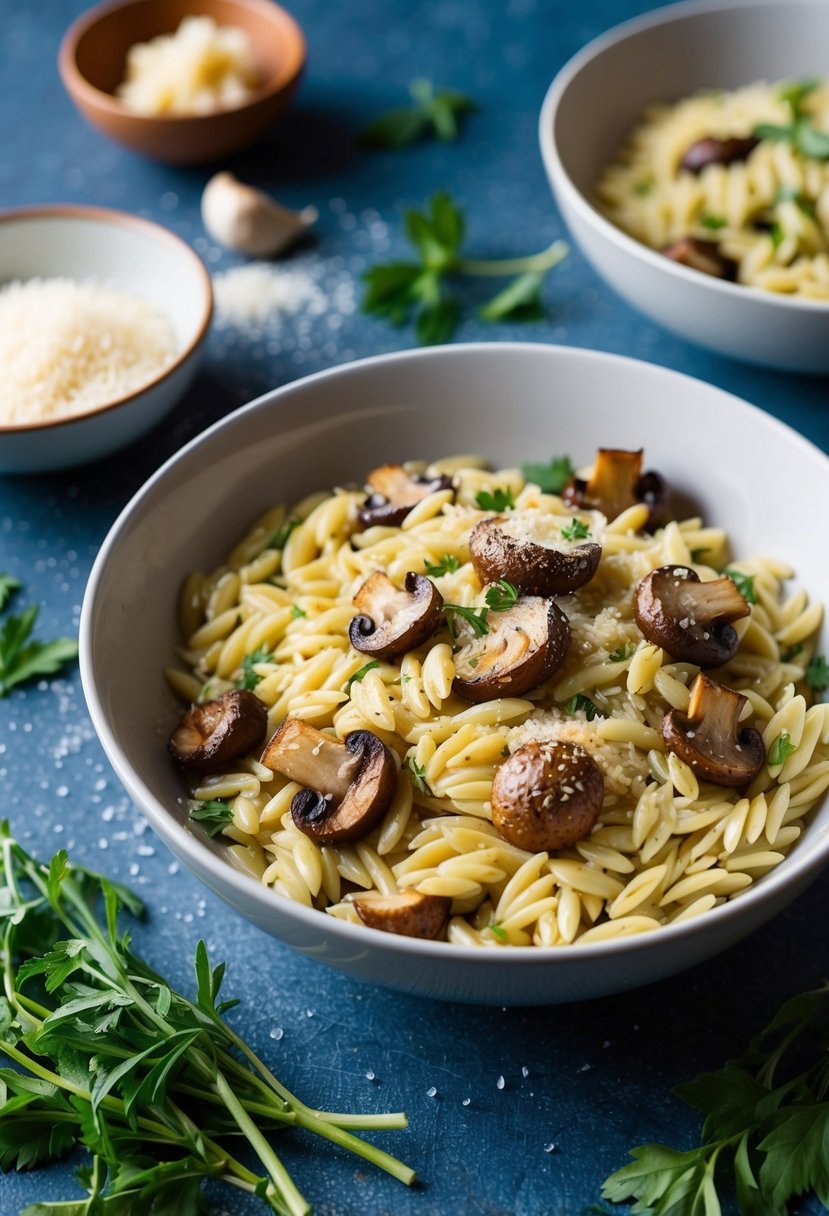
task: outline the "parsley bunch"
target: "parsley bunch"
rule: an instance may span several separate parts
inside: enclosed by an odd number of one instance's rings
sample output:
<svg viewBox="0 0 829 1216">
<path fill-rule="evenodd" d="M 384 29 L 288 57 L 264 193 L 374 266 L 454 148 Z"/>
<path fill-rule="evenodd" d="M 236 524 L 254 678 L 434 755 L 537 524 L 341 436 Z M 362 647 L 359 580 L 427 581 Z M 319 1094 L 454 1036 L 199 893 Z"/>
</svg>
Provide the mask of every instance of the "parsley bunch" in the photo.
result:
<svg viewBox="0 0 829 1216">
<path fill-rule="evenodd" d="M 0 698 L 4 697 L 18 684 L 33 678 L 57 673 L 63 664 L 75 658 L 79 648 L 74 640 L 63 638 L 45 642 L 31 638 L 39 611 L 38 605 L 31 605 L 18 615 L 8 614 L 0 627 Z M 15 577 L 0 573 L 0 611 L 4 608 L 22 585 Z"/>
<path fill-rule="evenodd" d="M 447 278 L 462 276 L 516 277 L 479 311 L 485 321 L 538 318 L 543 313 L 539 292 L 546 273 L 564 257 L 568 251 L 565 242 L 556 241 L 549 248 L 534 256 L 504 260 L 479 260 L 466 258 L 461 253 L 465 232 L 465 222 L 461 211 L 446 192 L 433 195 L 424 213 L 410 208 L 405 217 L 406 235 L 417 252 L 419 260 L 376 265 L 364 273 L 366 288 L 362 303 L 363 311 L 384 318 L 397 327 L 413 318 L 417 340 L 425 345 L 446 342 L 453 334 L 460 320 L 460 304 L 446 289 Z"/>
<path fill-rule="evenodd" d="M 412 104 L 390 110 L 369 124 L 362 133 L 361 141 L 366 147 L 389 149 L 406 147 L 428 138 L 435 138 L 444 142 L 454 142 L 459 132 L 459 121 L 468 114 L 477 110 L 477 105 L 468 97 L 458 91 L 436 90 L 430 79 L 418 78 L 410 83 L 409 88 Z"/>
<path fill-rule="evenodd" d="M 806 157 L 819 160 L 829 160 L 829 134 L 817 129 L 803 107 L 803 100 L 818 87 L 820 81 L 812 78 L 784 86 L 778 97 L 790 106 L 791 122 L 785 125 L 766 123 L 758 125 L 754 130 L 754 136 L 760 140 L 783 141 L 789 142 L 794 149 Z"/>
<path fill-rule="evenodd" d="M 195 1001 L 176 991 L 130 948 L 129 935 L 118 930 L 119 910 L 140 914 L 141 904 L 129 890 L 83 868 L 71 866 L 65 852 L 59 852 L 46 867 L 27 854 L 3 823 L 0 827 L 0 956 L 3 962 L 4 995 L 0 999 L 0 1052 L 16 1067 L 0 1069 L 0 1169 L 33 1169 L 63 1157 L 80 1145 L 90 1153 L 91 1165 L 78 1173 L 87 1197 L 76 1202 L 38 1204 L 26 1211 L 37 1216 L 194 1216 L 207 1210 L 202 1190 L 204 1179 L 216 1179 L 262 1199 L 263 1207 L 282 1216 L 305 1216 L 311 1209 L 270 1144 L 271 1133 L 287 1126 L 302 1128 L 357 1154 L 410 1185 L 414 1171 L 348 1130 L 406 1127 L 405 1115 L 348 1115 L 312 1110 L 290 1093 L 222 1017 L 237 1002 L 218 999 L 226 965 L 211 967 L 203 941 L 197 946 Z M 259 1161 L 255 1171 L 236 1158 L 240 1139 Z M 99 900 L 104 910 L 100 920 L 93 909 Z"/>
<path fill-rule="evenodd" d="M 785 1216 L 790 1201 L 812 1190 L 824 1206 L 829 1206 L 829 1050 L 829 982 L 784 1003 L 766 1029 L 752 1040 L 745 1054 L 717 1071 L 705 1074 L 676 1090 L 683 1099 L 705 1116 L 701 1144 L 685 1152 L 657 1144 L 646 1144 L 630 1151 L 634 1161 L 611 1175 L 604 1183 L 603 1196 L 614 1202 L 636 1199 L 632 1212 L 658 1216 L 720 1216 L 727 1191 L 732 1193 L 743 1216 Z"/>
</svg>

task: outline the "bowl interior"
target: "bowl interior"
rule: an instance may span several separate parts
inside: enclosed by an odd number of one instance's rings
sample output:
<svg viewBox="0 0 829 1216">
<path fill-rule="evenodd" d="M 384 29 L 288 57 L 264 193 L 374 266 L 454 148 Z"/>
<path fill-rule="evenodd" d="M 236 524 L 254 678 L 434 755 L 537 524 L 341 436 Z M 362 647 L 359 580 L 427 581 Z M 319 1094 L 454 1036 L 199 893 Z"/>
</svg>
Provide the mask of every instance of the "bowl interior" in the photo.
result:
<svg viewBox="0 0 829 1216">
<path fill-rule="evenodd" d="M 9 215 L 0 218 L 0 283 L 16 279 L 66 277 L 81 281 L 93 279 L 147 300 L 171 320 L 179 352 L 194 342 L 210 314 L 210 280 L 199 258 L 171 233 L 131 217 L 103 212 L 73 215 L 69 209 L 64 213 L 36 213 Z"/>
<path fill-rule="evenodd" d="M 133 0 L 104 10 L 80 32 L 74 52 L 75 64 L 80 74 L 88 83 L 105 93 L 114 94 L 124 76 L 127 54 L 131 46 L 159 35 L 173 33 L 185 16 L 210 16 L 220 25 L 241 27 L 248 34 L 261 79 L 260 93 L 278 89 L 296 74 L 301 43 L 296 25 L 284 10 L 264 0 Z"/>
<path fill-rule="evenodd" d="M 729 89 L 760 80 L 774 81 L 820 74 L 826 70 L 825 46 L 829 43 L 829 6 L 822 0 L 731 0 L 727 6 L 719 3 L 681 4 L 614 30 L 578 54 L 563 76 L 551 134 L 566 173 L 589 202 L 602 169 L 615 157 L 625 137 L 649 103 L 678 100 L 702 89 Z"/>
<path fill-rule="evenodd" d="M 368 468 L 387 461 L 479 451 L 500 467 L 567 451 L 576 463 L 589 461 L 598 446 L 645 447 L 647 467 L 659 469 L 682 499 L 730 533 L 735 556 L 773 555 L 792 565 L 811 597 L 829 597 L 829 566 L 820 559 L 810 528 L 791 528 L 791 519 L 807 506 L 812 519 L 829 514 L 829 460 L 793 431 L 714 387 L 646 364 L 580 350 L 501 344 L 448 348 L 383 357 L 334 370 L 280 389 L 227 419 L 195 441 L 157 474 L 117 523 L 99 557 L 85 602 L 81 633 L 85 687 L 99 734 L 122 780 L 164 838 L 215 887 L 245 885 L 246 913 L 271 928 L 278 919 L 316 917 L 329 935 L 353 936 L 353 928 L 277 900 L 252 880 L 232 875 L 219 846 L 196 840 L 185 821 L 183 785 L 166 753 L 166 739 L 182 711 L 162 682 L 161 669 L 176 659 L 175 605 L 182 579 L 190 570 L 214 568 L 257 515 L 277 501 L 363 477 Z M 762 897 L 761 887 L 779 885 L 829 851 L 829 804 L 784 864 L 740 899 L 742 906 Z M 447 947 L 418 942 L 427 953 Z"/>
</svg>

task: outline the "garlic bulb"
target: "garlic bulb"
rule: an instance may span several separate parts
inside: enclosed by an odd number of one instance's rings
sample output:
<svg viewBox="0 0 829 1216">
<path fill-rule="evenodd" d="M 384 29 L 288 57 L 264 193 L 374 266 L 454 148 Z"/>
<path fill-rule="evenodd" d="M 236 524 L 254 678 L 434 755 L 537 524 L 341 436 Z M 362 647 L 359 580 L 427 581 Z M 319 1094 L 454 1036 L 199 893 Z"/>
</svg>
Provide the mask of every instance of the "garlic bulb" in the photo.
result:
<svg viewBox="0 0 829 1216">
<path fill-rule="evenodd" d="M 227 171 L 216 174 L 207 184 L 202 195 L 201 208 L 202 220 L 207 231 L 219 244 L 243 254 L 256 257 L 277 255 L 294 243 L 319 216 L 315 207 L 307 207 L 298 213 L 283 207 L 262 191 L 241 182 Z"/>
</svg>

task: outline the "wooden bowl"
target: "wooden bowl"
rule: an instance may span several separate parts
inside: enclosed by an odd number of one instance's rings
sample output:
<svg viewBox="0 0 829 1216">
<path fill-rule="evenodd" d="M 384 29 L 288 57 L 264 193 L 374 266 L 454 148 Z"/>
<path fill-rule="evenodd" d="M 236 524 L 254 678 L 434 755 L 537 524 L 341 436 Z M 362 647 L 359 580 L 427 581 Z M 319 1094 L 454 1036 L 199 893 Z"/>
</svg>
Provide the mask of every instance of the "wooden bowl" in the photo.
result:
<svg viewBox="0 0 829 1216">
<path fill-rule="evenodd" d="M 87 10 L 70 26 L 62 42 L 58 60 L 61 78 L 75 105 L 90 122 L 110 138 L 154 160 L 170 164 L 194 164 L 218 160 L 255 141 L 285 109 L 298 83 L 306 60 L 306 44 L 301 28 L 285 10 L 268 0 L 116 0 Z M 240 27 L 248 34 L 262 83 L 245 104 L 203 115 L 140 115 L 129 110 L 114 94 L 124 77 L 128 50 L 135 44 L 175 31 L 183 18 L 195 15 L 210 16 L 220 25 Z"/>
</svg>

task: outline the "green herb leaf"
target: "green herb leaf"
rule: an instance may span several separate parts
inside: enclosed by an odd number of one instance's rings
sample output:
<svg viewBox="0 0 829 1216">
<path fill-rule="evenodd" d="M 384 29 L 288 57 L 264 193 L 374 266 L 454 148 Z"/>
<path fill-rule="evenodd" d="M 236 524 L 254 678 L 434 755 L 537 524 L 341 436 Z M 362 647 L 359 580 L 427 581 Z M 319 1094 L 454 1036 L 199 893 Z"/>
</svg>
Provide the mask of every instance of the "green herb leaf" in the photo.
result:
<svg viewBox="0 0 829 1216">
<path fill-rule="evenodd" d="M 11 575 L 0 573 L 0 611 L 4 608 L 15 592 L 22 588 L 22 583 Z"/>
<path fill-rule="evenodd" d="M 414 104 L 388 111 L 366 127 L 361 136 L 361 144 L 372 148 L 395 149 L 403 148 L 430 137 L 449 142 L 456 140 L 459 130 L 459 120 L 477 109 L 476 104 L 468 97 L 458 92 L 442 90 L 436 91 L 430 80 L 418 79 L 411 82 L 409 90 Z"/>
<path fill-rule="evenodd" d="M 411 782 L 416 791 L 425 796 L 432 796 L 432 791 L 425 779 L 426 768 L 424 764 L 419 766 L 412 755 L 406 757 L 403 763 L 403 767 L 407 769 L 409 773 Z"/>
<path fill-rule="evenodd" d="M 794 141 L 797 148 L 803 156 L 818 160 L 829 160 L 829 133 L 816 129 L 808 119 L 801 118 L 796 124 Z"/>
<path fill-rule="evenodd" d="M 501 513 L 516 506 L 512 490 L 508 487 L 496 487 L 491 491 L 481 490 L 476 495 L 476 501 L 479 509 Z"/>
<path fill-rule="evenodd" d="M 216 836 L 233 820 L 233 810 L 227 801 L 219 799 L 211 799 L 191 805 L 190 818 L 201 825 L 212 839 Z"/>
<path fill-rule="evenodd" d="M 242 661 L 242 676 L 236 681 L 237 687 L 249 691 L 254 691 L 264 677 L 254 670 L 256 665 L 270 662 L 274 656 L 266 647 L 262 646 L 245 655 Z"/>
<path fill-rule="evenodd" d="M 345 691 L 350 692 L 352 685 L 362 681 L 365 676 L 372 670 L 380 667 L 380 661 L 375 659 L 368 662 L 349 677 L 345 684 Z"/>
<path fill-rule="evenodd" d="M 691 549 L 691 561 L 694 563 L 701 563 L 704 556 L 710 551 L 705 548 Z"/>
<path fill-rule="evenodd" d="M 634 654 L 637 647 L 633 644 L 625 643 L 608 654 L 609 662 L 621 662 L 626 660 Z"/>
<path fill-rule="evenodd" d="M 797 749 L 797 745 L 792 742 L 789 736 L 788 732 L 784 731 L 776 737 L 768 751 L 767 762 L 770 768 L 782 766 L 785 762 Z"/>
<path fill-rule="evenodd" d="M 590 529 L 584 522 L 577 518 L 574 518 L 571 523 L 561 528 L 561 535 L 563 539 L 570 541 L 584 539 L 590 536 Z"/>
<path fill-rule="evenodd" d="M 499 940 L 504 941 L 508 940 L 508 935 L 501 925 L 494 921 L 489 924 L 488 928 Z"/>
<path fill-rule="evenodd" d="M 292 619 L 299 619 L 307 617 L 307 613 L 302 608 L 295 604 L 291 608 L 291 615 Z"/>
<path fill-rule="evenodd" d="M 775 142 L 788 141 L 792 141 L 794 137 L 794 127 L 768 123 L 762 123 L 754 127 L 753 134 L 755 138 L 762 141 L 767 140 Z"/>
<path fill-rule="evenodd" d="M 474 636 L 485 636 L 488 632 L 488 625 L 487 620 L 488 608 L 477 609 L 455 604 L 444 603 L 443 607 L 449 628 L 453 638 L 458 637 L 455 628 L 454 618 L 459 617 L 467 623 L 472 630 Z"/>
<path fill-rule="evenodd" d="M 755 590 L 755 577 L 747 575 L 733 568 L 728 567 L 722 572 L 733 580 L 738 590 L 748 604 L 756 604 L 757 600 Z"/>
<path fill-rule="evenodd" d="M 823 692 L 829 685 L 829 665 L 824 654 L 815 654 L 806 668 L 805 679 L 808 686 L 813 692 Z"/>
<path fill-rule="evenodd" d="M 537 485 L 542 492 L 551 494 L 560 495 L 573 476 L 574 470 L 569 456 L 565 455 L 551 458 L 548 464 L 534 463 L 526 463 L 521 466 L 522 473 L 527 482 Z"/>
<path fill-rule="evenodd" d="M 802 103 L 804 99 L 818 88 L 821 82 L 818 77 L 809 77 L 799 81 L 787 82 L 780 88 L 777 95 L 779 100 L 788 104 L 791 108 L 794 118 L 802 117 Z"/>
<path fill-rule="evenodd" d="M 489 608 L 495 611 L 504 612 L 510 610 L 518 600 L 518 589 L 505 579 L 501 579 L 486 591 L 485 600 Z"/>
<path fill-rule="evenodd" d="M 74 659 L 78 652 L 77 643 L 69 639 L 59 639 L 49 642 L 30 640 L 38 614 L 38 606 L 32 605 L 19 615 L 10 615 L 6 617 L 0 630 L 0 697 L 5 696 L 15 686 L 33 678 L 58 672 L 63 664 Z"/>
<path fill-rule="evenodd" d="M 461 564 L 458 558 L 450 554 L 443 554 L 438 563 L 431 563 L 427 560 L 424 560 L 424 572 L 430 577 L 435 578 L 458 570 Z"/>
<path fill-rule="evenodd" d="M 783 229 L 778 221 L 774 221 L 769 232 L 773 248 L 776 249 L 780 246 L 784 238 Z"/>
<path fill-rule="evenodd" d="M 450 298 L 445 298 L 421 308 L 416 317 L 415 328 L 416 337 L 421 345 L 438 345 L 446 343 L 453 335 L 459 323 L 460 310 L 456 301 Z"/>
<path fill-rule="evenodd" d="M 545 312 L 541 298 L 541 289 L 546 275 L 542 271 L 528 271 L 515 278 L 480 309 L 479 314 L 482 320 L 492 322 L 508 319 L 521 321 L 536 320 L 544 316 Z"/>
<path fill-rule="evenodd" d="M 283 550 L 290 535 L 300 524 L 300 520 L 291 517 L 278 529 L 269 537 L 265 544 L 264 549 Z"/>
<path fill-rule="evenodd" d="M 700 218 L 699 223 L 700 226 L 710 230 L 719 230 L 727 225 L 727 221 L 724 217 L 713 215 L 705 215 Z"/>
<path fill-rule="evenodd" d="M 598 708 L 590 698 L 584 694 L 577 694 L 566 702 L 563 707 L 565 712 L 572 715 L 580 711 L 584 713 L 588 721 L 594 720 L 597 716 L 603 717 Z"/>
<path fill-rule="evenodd" d="M 803 643 L 798 643 L 788 648 L 780 654 L 780 661 L 784 663 L 790 663 L 803 652 L 804 648 Z"/>
</svg>

